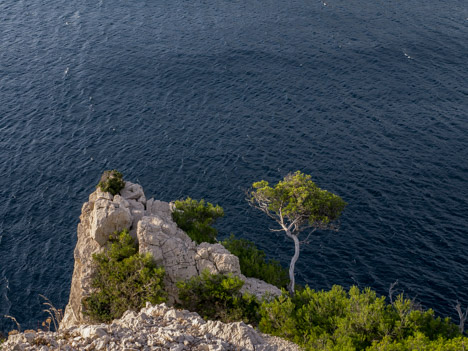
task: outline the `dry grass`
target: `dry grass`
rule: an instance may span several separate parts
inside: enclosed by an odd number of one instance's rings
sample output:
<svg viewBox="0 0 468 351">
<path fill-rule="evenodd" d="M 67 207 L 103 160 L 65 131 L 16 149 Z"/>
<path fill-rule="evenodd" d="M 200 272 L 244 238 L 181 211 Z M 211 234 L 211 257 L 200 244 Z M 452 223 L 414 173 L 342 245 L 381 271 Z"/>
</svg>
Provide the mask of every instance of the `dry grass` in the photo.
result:
<svg viewBox="0 0 468 351">
<path fill-rule="evenodd" d="M 18 333 L 19 332 L 21 332 L 21 327 L 20 325 L 14 317 L 9 315 L 4 315 L 4 317 L 12 320 L 17 326 Z M 10 333 L 9 334 L 10 336 Z"/>
<path fill-rule="evenodd" d="M 47 308 L 43 310 L 43 311 L 48 313 L 50 317 L 45 320 L 42 324 L 42 325 L 47 327 L 49 332 L 50 331 L 50 327 L 52 322 L 54 326 L 54 330 L 57 331 L 60 323 L 63 318 L 63 313 L 62 309 L 58 309 L 52 304 L 48 298 L 40 294 L 38 295 L 46 301 L 42 303 L 47 307 Z"/>
</svg>

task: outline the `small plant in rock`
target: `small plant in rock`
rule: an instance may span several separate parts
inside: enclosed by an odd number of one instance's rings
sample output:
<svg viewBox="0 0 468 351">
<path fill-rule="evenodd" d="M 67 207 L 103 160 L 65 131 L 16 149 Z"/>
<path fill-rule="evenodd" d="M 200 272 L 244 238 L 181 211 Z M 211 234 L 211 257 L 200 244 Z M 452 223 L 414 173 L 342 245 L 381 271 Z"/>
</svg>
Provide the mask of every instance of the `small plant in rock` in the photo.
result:
<svg viewBox="0 0 468 351">
<path fill-rule="evenodd" d="M 198 244 L 202 242 L 214 243 L 216 242 L 217 230 L 212 225 L 216 219 L 224 216 L 224 210 L 218 205 L 215 206 L 208 202 L 206 204 L 203 199 L 199 201 L 188 197 L 184 200 L 175 201 L 175 209 L 172 214 L 173 220 L 177 223 L 178 227 L 185 231 L 190 238 Z"/>
<path fill-rule="evenodd" d="M 259 319 L 258 311 L 259 303 L 255 296 L 247 293 L 241 293 L 240 290 L 244 283 L 240 278 L 231 275 L 215 274 L 211 274 L 206 270 L 199 276 L 194 276 L 190 280 L 183 282 L 178 282 L 177 286 L 179 290 L 180 307 L 199 313 L 203 318 L 211 320 L 219 320 L 227 323 L 235 321 L 243 321 L 247 323 L 257 324 Z"/>
<path fill-rule="evenodd" d="M 264 251 L 258 249 L 253 242 L 245 239 L 240 239 L 231 234 L 230 237 L 222 242 L 223 245 L 226 249 L 239 258 L 239 262 L 242 274 L 248 277 L 252 277 L 260 279 L 268 283 L 276 286 L 280 288 L 286 288 L 289 282 L 288 275 L 288 271 L 282 267 L 278 261 L 266 259 L 266 256 Z"/>
<path fill-rule="evenodd" d="M 95 266 L 95 272 L 92 287 L 96 290 L 88 297 L 84 298 L 82 302 L 84 313 L 94 321 L 101 322 L 109 322 L 114 319 L 121 317 L 126 310 L 131 309 L 137 310 L 145 306 L 146 301 L 156 304 L 165 301 L 165 293 L 163 285 L 164 269 L 156 266 L 153 258 L 149 253 L 145 255 L 139 254 L 137 245 L 126 229 L 120 233 L 115 233 L 109 240 L 110 246 L 106 252 L 92 255 Z"/>
<path fill-rule="evenodd" d="M 121 173 L 114 169 L 115 170 L 109 170 L 104 172 L 99 183 L 98 182 L 98 187 L 104 192 L 108 192 L 115 196 L 115 195 L 120 193 L 120 192 L 125 186 L 125 182 L 123 181 L 123 177 L 122 173 Z"/>
</svg>

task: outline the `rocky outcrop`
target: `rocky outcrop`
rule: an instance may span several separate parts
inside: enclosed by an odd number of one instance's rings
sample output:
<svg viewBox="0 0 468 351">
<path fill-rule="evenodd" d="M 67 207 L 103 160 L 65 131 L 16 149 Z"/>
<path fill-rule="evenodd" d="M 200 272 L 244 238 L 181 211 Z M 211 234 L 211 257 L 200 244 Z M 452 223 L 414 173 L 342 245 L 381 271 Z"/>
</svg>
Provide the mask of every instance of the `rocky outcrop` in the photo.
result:
<svg viewBox="0 0 468 351">
<path fill-rule="evenodd" d="M 140 253 L 150 252 L 158 264 L 164 266 L 166 271 L 165 280 L 165 286 L 171 303 L 177 299 L 176 281 L 186 280 L 195 275 L 200 275 L 205 269 L 211 273 L 232 274 L 238 276 L 245 281 L 243 290 L 247 290 L 260 298 L 267 293 L 275 295 L 282 294 L 279 289 L 258 279 L 248 278 L 241 274 L 238 258 L 232 254 L 220 244 L 213 244 L 203 243 L 196 245 L 172 220 L 169 204 L 160 202 L 157 207 L 158 211 L 154 213 L 149 213 L 139 221 L 137 232 L 140 249 Z"/>
<path fill-rule="evenodd" d="M 80 219 L 77 230 L 77 243 L 74 252 L 74 259 L 75 261 L 70 292 L 69 302 L 65 310 L 64 317 L 61 324 L 64 328 L 88 322 L 88 320 L 83 316 L 81 302 L 82 298 L 88 296 L 91 292 L 91 284 L 93 271 L 92 254 L 102 252 L 110 234 L 125 229 L 132 229 L 134 220 L 139 214 L 138 210 L 142 208 L 147 201 L 144 197 L 143 190 L 140 185 L 127 182 L 125 187 L 122 191 L 122 195 L 113 196 L 109 193 L 103 192 L 98 188 L 89 197 L 89 201 L 83 204 Z M 140 193 L 140 195 L 135 201 L 135 194 Z"/>
<path fill-rule="evenodd" d="M 204 243 L 197 245 L 180 229 L 172 219 L 172 208 L 170 203 L 152 199 L 147 200 L 141 185 L 125 182 L 125 188 L 117 195 L 113 196 L 98 189 L 90 195 L 88 202 L 83 205 L 78 232 L 78 241 L 74 252 L 75 263 L 69 300 L 61 326 L 62 329 L 88 322 L 82 313 L 81 300 L 91 293 L 91 282 L 93 270 L 92 259 L 92 254 L 103 251 L 110 234 L 125 229 L 129 229 L 131 235 L 138 240 L 140 253 L 150 252 L 158 264 L 165 267 L 165 284 L 168 295 L 168 303 L 172 303 L 177 300 L 177 293 L 176 282 L 199 274 L 205 269 L 213 273 L 232 273 L 245 281 L 243 289 L 260 297 L 266 294 L 278 295 L 282 292 L 276 287 L 254 278 L 247 278 L 241 274 L 238 258 L 230 253 L 220 244 L 212 244 Z"/>
<path fill-rule="evenodd" d="M 300 351 L 298 346 L 282 339 L 264 335 L 242 322 L 225 324 L 221 322 L 205 321 L 196 313 L 170 308 L 163 304 L 153 306 L 148 303 L 146 307 L 137 313 L 129 310 L 118 320 L 114 320 L 111 324 L 85 325 L 63 329 L 56 332 L 38 332 L 30 331 L 10 336 L 8 340 L 3 346 L 5 350 L 40 350 L 44 351 L 53 350 L 106 350 L 110 351 L 123 350 L 160 350 L 183 351 L 232 351 L 236 350 L 255 351 Z"/>
</svg>

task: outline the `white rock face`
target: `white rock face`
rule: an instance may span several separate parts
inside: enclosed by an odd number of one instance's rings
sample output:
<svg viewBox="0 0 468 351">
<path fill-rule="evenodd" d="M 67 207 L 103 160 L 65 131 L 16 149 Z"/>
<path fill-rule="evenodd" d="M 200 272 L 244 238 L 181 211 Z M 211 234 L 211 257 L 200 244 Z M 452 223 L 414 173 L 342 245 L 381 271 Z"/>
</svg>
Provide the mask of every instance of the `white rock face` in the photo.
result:
<svg viewBox="0 0 468 351">
<path fill-rule="evenodd" d="M 110 234 L 116 231 L 120 231 L 124 229 L 128 229 L 132 223 L 132 216 L 130 210 L 130 205 L 128 201 L 117 194 L 112 200 L 104 198 L 99 198 L 93 203 L 92 219 L 91 221 L 90 236 L 102 247 L 107 241 Z"/>
<path fill-rule="evenodd" d="M 225 324 L 221 322 L 205 321 L 196 313 L 170 308 L 164 304 L 154 305 L 148 304 L 139 312 L 128 311 L 118 320 L 114 320 L 111 324 L 89 325 L 62 329 L 57 332 L 33 332 L 11 335 L 3 345 L 3 350 L 106 350 L 110 351 L 125 350 L 136 350 L 223 351 L 300 351 L 298 346 L 282 339 L 264 335 L 242 322 Z M 37 347 L 38 341 L 46 345 Z"/>
<path fill-rule="evenodd" d="M 98 188 L 89 197 L 89 201 L 83 204 L 80 220 L 77 230 L 78 240 L 74 252 L 75 263 L 70 292 L 69 302 L 65 309 L 64 318 L 61 323 L 61 327 L 65 328 L 75 325 L 86 323 L 87 321 L 82 312 L 81 302 L 82 298 L 88 296 L 91 292 L 91 283 L 93 271 L 92 256 L 95 253 L 102 252 L 110 234 L 114 232 L 132 228 L 134 217 L 131 215 L 134 210 L 133 204 L 123 196 L 113 196 L 109 193 L 103 192 Z M 130 182 L 126 182 L 126 185 L 122 192 L 134 197 L 135 191 L 130 191 L 124 192 L 127 188 L 132 189 L 139 188 Z M 139 198 L 146 201 L 142 189 Z"/>
<path fill-rule="evenodd" d="M 176 282 L 198 275 L 206 269 L 213 273 L 231 273 L 241 278 L 245 283 L 242 289 L 260 297 L 265 294 L 280 295 L 281 291 L 276 287 L 254 278 L 247 278 L 241 274 L 238 258 L 230 253 L 220 244 L 213 244 L 203 243 L 197 246 L 176 224 L 172 219 L 172 204 L 152 199 L 147 200 L 141 186 L 127 181 L 120 195 L 113 196 L 98 189 L 90 195 L 89 200 L 83 206 L 78 229 L 78 241 L 74 252 L 75 264 L 69 302 L 66 308 L 64 318 L 60 326 L 63 329 L 86 323 L 86 318 L 82 315 L 81 299 L 90 295 L 93 270 L 92 253 L 102 252 L 110 234 L 125 229 L 129 229 L 131 235 L 138 240 L 140 253 L 150 252 L 158 264 L 165 267 L 165 287 L 168 294 L 168 303 L 173 304 L 177 299 L 178 294 L 176 286 Z"/>
<path fill-rule="evenodd" d="M 232 274 L 239 277 L 245 281 L 242 291 L 248 291 L 260 298 L 266 294 L 275 296 L 282 294 L 279 288 L 254 278 L 247 278 L 241 274 L 238 258 L 220 244 L 202 243 L 198 246 L 189 238 L 187 234 L 177 227 L 171 216 L 170 205 L 159 202 L 155 207 L 162 211 L 151 211 L 138 222 L 137 234 L 140 253 L 151 253 L 158 264 L 164 266 L 166 271 L 165 280 L 165 286 L 168 293 L 169 303 L 176 301 L 178 294 L 175 282 L 186 280 L 207 270 L 211 273 Z"/>
</svg>

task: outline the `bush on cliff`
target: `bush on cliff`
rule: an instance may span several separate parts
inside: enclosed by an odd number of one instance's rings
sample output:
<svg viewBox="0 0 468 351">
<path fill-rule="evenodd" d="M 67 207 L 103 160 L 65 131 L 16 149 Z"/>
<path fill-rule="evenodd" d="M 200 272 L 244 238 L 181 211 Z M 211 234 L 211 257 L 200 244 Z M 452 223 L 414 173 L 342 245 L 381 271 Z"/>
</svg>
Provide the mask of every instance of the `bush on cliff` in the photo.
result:
<svg viewBox="0 0 468 351">
<path fill-rule="evenodd" d="M 115 196 L 117 194 L 125 187 L 125 182 L 123 181 L 123 177 L 122 173 L 121 173 L 114 169 L 114 170 L 104 172 L 99 183 L 98 182 L 98 187 L 104 192 L 108 192 Z"/>
<path fill-rule="evenodd" d="M 329 291 L 314 291 L 308 287 L 299 291 L 292 297 L 286 292 L 275 300 L 263 303 L 260 309 L 261 319 L 259 326 L 261 331 L 288 339 L 299 344 L 308 350 L 385 350 L 389 351 L 404 350 L 462 350 L 461 345 L 468 346 L 468 339 L 460 337 L 457 326 L 450 322 L 449 318 L 443 319 L 439 317 L 435 318 L 432 310 L 422 311 L 414 308 L 412 301 L 400 295 L 393 304 L 387 304 L 384 297 L 377 297 L 375 292 L 368 288 L 361 290 L 354 286 L 347 293 L 341 286 L 335 286 Z"/>
<path fill-rule="evenodd" d="M 213 274 L 205 271 L 199 276 L 194 276 L 188 281 L 176 283 L 179 290 L 180 307 L 200 314 L 203 318 L 211 320 L 219 320 L 226 323 L 236 321 L 242 321 L 249 323 L 257 324 L 259 319 L 258 311 L 259 309 L 259 303 L 254 295 L 246 293 L 241 293 L 240 290 L 244 283 L 240 278 L 231 275 Z"/>
<path fill-rule="evenodd" d="M 139 254 L 137 245 L 126 229 L 120 233 L 116 233 L 109 239 L 110 245 L 107 251 L 93 255 L 93 260 L 96 266 L 92 286 L 96 291 L 82 300 L 84 314 L 97 322 L 109 322 L 114 319 L 121 317 L 126 310 L 131 309 L 137 310 L 145 306 L 146 301 L 156 304 L 165 301 L 165 293 L 163 285 L 164 269 L 156 266 L 155 262 L 150 254 L 143 255 Z"/>
<path fill-rule="evenodd" d="M 260 279 L 268 283 L 276 286 L 280 288 L 286 288 L 289 282 L 288 274 L 287 270 L 283 268 L 279 262 L 275 260 L 267 260 L 264 251 L 258 249 L 253 242 L 245 239 L 239 239 L 232 235 L 230 237 L 222 242 L 223 246 L 233 254 L 238 257 L 242 274 L 248 277 L 252 277 Z"/>
<path fill-rule="evenodd" d="M 202 242 L 215 243 L 216 241 L 217 230 L 211 226 L 216 219 L 224 216 L 224 211 L 219 205 L 213 206 L 210 202 L 206 203 L 203 199 L 199 201 L 188 197 L 184 200 L 175 201 L 175 210 L 172 214 L 173 220 L 177 223 L 178 227 L 185 231 L 190 238 L 198 244 Z"/>
</svg>

